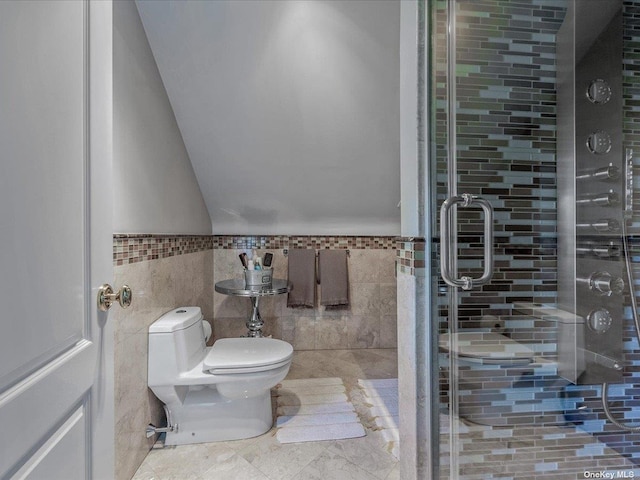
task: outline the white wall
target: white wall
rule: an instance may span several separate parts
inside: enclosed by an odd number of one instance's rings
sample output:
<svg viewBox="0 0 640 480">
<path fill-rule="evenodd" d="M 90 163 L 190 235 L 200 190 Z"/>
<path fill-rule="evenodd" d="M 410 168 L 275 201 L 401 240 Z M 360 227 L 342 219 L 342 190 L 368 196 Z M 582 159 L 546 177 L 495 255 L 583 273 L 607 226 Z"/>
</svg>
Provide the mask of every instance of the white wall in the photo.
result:
<svg viewBox="0 0 640 480">
<path fill-rule="evenodd" d="M 424 197 L 419 194 L 422 183 L 426 182 L 426 178 L 420 178 L 420 172 L 425 170 L 420 168 L 419 155 L 419 139 L 423 138 L 418 131 L 419 125 L 418 118 L 427 119 L 427 115 L 418 110 L 424 106 L 419 105 L 419 92 L 418 85 L 421 72 L 418 71 L 419 46 L 418 29 L 418 2 L 404 1 L 401 4 L 400 55 L 400 123 L 401 191 L 401 236 L 406 237 L 424 236 L 421 226 L 421 217 L 423 210 Z"/>
<path fill-rule="evenodd" d="M 211 221 L 188 155 L 135 5 L 132 1 L 120 0 L 113 3 L 114 36 L 113 40 L 114 138 L 114 233 L 211 234 Z"/>
<path fill-rule="evenodd" d="M 400 234 L 400 170 L 399 67 L 400 2 L 390 0 L 329 1 L 325 0 L 273 1 L 174 1 L 136 0 L 140 14 L 211 215 L 214 234 L 321 234 L 392 235 Z"/>
</svg>

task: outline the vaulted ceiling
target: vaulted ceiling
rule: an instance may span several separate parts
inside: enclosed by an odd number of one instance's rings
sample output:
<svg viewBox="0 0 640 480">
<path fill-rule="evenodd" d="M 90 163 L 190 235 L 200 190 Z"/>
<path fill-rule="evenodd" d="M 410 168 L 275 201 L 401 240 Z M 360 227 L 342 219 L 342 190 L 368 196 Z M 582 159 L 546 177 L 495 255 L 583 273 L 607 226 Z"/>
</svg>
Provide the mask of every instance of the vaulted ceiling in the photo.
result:
<svg viewBox="0 0 640 480">
<path fill-rule="evenodd" d="M 400 234 L 400 212 L 397 207 L 400 197 L 399 93 L 399 1 L 343 1 L 303 0 L 289 1 L 175 1 L 137 0 L 138 10 L 212 220 L 214 234 L 330 234 L 395 235 Z"/>
</svg>

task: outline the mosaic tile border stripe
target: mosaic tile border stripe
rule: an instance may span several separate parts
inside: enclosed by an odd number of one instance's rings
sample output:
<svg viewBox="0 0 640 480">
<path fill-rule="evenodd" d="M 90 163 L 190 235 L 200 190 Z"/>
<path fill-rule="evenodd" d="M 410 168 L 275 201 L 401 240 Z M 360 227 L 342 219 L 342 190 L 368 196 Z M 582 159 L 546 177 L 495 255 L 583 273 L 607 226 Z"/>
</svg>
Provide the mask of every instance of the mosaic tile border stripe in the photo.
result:
<svg viewBox="0 0 640 480">
<path fill-rule="evenodd" d="M 371 236 L 244 236 L 222 235 L 166 235 L 144 234 L 115 234 L 113 238 L 113 266 L 123 265 L 214 249 L 249 249 L 256 248 L 271 249 L 294 248 L 333 249 L 396 249 L 397 237 Z"/>
<path fill-rule="evenodd" d="M 400 273 L 415 276 L 424 276 L 426 243 L 424 238 L 401 238 L 397 240 L 397 272 Z"/>
<path fill-rule="evenodd" d="M 250 236 L 217 235 L 213 238 L 215 249 L 243 249 L 262 248 L 271 249 L 294 248 L 333 249 L 395 249 L 397 237 L 389 236 L 296 236 L 292 235 L 272 236 Z"/>
<path fill-rule="evenodd" d="M 113 265 L 117 266 L 164 258 L 207 250 L 213 249 L 213 238 L 209 235 L 173 235 L 129 234 L 125 235 L 119 234 L 113 236 Z"/>
</svg>

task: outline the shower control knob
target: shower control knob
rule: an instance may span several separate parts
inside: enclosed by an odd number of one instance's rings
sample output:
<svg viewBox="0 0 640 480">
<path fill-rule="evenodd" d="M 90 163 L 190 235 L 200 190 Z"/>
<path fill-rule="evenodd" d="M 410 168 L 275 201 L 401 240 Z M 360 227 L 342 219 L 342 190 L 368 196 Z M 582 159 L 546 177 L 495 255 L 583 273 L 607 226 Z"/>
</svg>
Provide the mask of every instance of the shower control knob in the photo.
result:
<svg viewBox="0 0 640 480">
<path fill-rule="evenodd" d="M 599 292 L 603 295 L 609 296 L 613 294 L 617 295 L 621 295 L 624 290 L 625 284 L 622 278 L 612 276 L 606 272 L 594 272 L 589 279 L 589 285 L 590 289 Z"/>
<path fill-rule="evenodd" d="M 588 326 L 594 331 L 598 333 L 603 333 L 607 331 L 611 327 L 612 321 L 612 317 L 609 311 L 603 308 L 589 312 L 587 318 Z"/>
</svg>

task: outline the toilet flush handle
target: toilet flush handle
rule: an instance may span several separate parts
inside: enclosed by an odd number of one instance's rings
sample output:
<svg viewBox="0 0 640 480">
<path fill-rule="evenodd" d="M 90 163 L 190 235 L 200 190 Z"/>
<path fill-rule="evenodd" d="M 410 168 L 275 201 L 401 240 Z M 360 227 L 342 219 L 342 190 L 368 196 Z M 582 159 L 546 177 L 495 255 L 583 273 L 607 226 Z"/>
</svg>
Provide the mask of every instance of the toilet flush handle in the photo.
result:
<svg viewBox="0 0 640 480">
<path fill-rule="evenodd" d="M 113 302 L 117 301 L 123 309 L 130 306 L 132 301 L 132 289 L 127 285 L 123 285 L 118 292 L 114 293 L 112 287 L 108 284 L 104 284 L 98 289 L 97 302 L 97 306 L 100 311 L 107 311 L 111 306 Z"/>
</svg>

